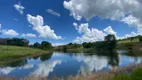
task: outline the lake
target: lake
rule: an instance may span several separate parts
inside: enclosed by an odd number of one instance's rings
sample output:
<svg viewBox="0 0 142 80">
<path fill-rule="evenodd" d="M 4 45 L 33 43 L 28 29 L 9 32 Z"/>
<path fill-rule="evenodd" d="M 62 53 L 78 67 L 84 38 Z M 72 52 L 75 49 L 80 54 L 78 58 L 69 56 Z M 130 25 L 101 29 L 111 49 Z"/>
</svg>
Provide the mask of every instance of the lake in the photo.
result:
<svg viewBox="0 0 142 80">
<path fill-rule="evenodd" d="M 93 54 L 83 53 L 68 53 L 58 52 L 54 52 L 50 54 L 46 54 L 36 57 L 28 59 L 16 61 L 16 62 L 11 63 L 4 67 L 0 67 L 0 75 L 6 75 L 12 77 L 25 77 L 29 75 L 33 75 L 46 77 L 47 75 L 50 79 L 51 78 L 55 76 L 60 77 L 65 77 L 70 75 L 85 74 L 91 72 L 98 72 L 103 71 L 114 68 L 114 67 L 123 66 L 127 66 L 131 64 L 138 64 L 142 62 L 142 57 L 126 56 L 128 55 L 121 54 L 126 51 L 117 51 L 118 54 L 104 55 Z"/>
</svg>

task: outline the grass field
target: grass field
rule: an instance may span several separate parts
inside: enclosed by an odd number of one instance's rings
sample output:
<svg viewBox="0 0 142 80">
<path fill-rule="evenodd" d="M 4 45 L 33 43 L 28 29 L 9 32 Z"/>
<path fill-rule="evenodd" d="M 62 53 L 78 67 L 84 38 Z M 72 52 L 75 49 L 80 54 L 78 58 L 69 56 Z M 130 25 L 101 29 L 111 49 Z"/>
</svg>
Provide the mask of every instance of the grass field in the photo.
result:
<svg viewBox="0 0 142 80">
<path fill-rule="evenodd" d="M 130 39 L 127 39 L 119 41 L 118 40 L 118 44 L 127 43 L 135 43 L 140 41 L 138 40 L 140 39 L 136 38 L 131 41 Z"/>
<path fill-rule="evenodd" d="M 10 46 L 4 46 L 0 45 L 0 61 L 10 59 L 15 59 L 25 57 L 39 55 L 43 53 L 49 53 L 49 51 L 39 50 L 41 49 L 36 49 L 25 47 Z"/>
</svg>

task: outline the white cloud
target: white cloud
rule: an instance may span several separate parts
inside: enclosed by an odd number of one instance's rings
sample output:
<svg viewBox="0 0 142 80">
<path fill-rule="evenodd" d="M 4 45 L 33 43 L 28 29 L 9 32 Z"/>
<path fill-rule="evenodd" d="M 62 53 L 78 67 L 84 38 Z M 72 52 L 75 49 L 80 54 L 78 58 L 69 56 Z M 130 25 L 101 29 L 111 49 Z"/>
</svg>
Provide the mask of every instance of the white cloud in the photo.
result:
<svg viewBox="0 0 142 80">
<path fill-rule="evenodd" d="M 11 29 L 8 29 L 10 30 L 3 30 L 1 31 L 3 35 L 11 36 L 14 37 L 19 35 L 19 32 L 18 34 L 15 30 Z"/>
<path fill-rule="evenodd" d="M 24 8 L 25 9 L 21 4 L 20 1 L 19 3 L 14 5 L 14 8 L 21 14 L 25 13 L 24 12 Z"/>
<path fill-rule="evenodd" d="M 131 33 L 127 34 L 122 37 L 120 37 L 120 39 L 132 37 L 134 37 L 141 34 L 137 33 L 136 33 L 132 31 Z"/>
<path fill-rule="evenodd" d="M 62 37 L 61 36 L 57 36 L 54 31 L 54 30 L 51 29 L 50 26 L 46 25 L 44 27 L 44 24 L 43 17 L 39 15 L 36 16 L 36 17 L 29 14 L 27 14 L 27 19 L 30 24 L 33 25 L 33 29 L 38 32 L 40 36 L 38 37 L 47 38 L 54 39 L 59 40 L 57 39 L 62 39 Z"/>
<path fill-rule="evenodd" d="M 64 1 L 64 4 L 63 2 L 64 7 L 70 11 L 70 13 L 76 15 L 86 18 L 87 20 L 92 18 L 93 17 L 98 16 L 102 18 L 118 19 L 120 19 L 126 15 L 127 14 L 131 13 L 135 11 L 138 11 L 141 7 L 141 5 L 139 1 L 137 0 L 70 0 L 68 1 Z"/>
<path fill-rule="evenodd" d="M 131 26 L 132 26 L 136 27 L 138 31 L 142 34 L 142 14 L 141 16 L 142 12 L 142 1 L 140 0 L 68 0 L 70 1 L 65 1 L 63 2 L 64 8 L 65 8 L 70 11 L 70 13 L 76 20 L 76 16 L 80 16 L 80 19 L 77 20 L 81 20 L 82 17 L 86 18 L 86 20 L 90 20 L 91 18 L 96 17 L 96 16 L 101 18 L 102 19 L 116 20 L 122 22 L 123 22 Z"/>
<path fill-rule="evenodd" d="M 114 31 L 111 26 L 109 26 L 102 30 L 97 30 L 99 29 L 93 28 L 89 29 L 89 27 L 88 23 L 81 23 L 79 26 L 77 23 L 73 23 L 73 25 L 76 29 L 76 31 L 77 29 L 80 35 L 81 33 L 81 36 L 80 37 L 76 37 L 76 39 L 72 42 L 76 43 L 91 42 L 101 41 L 104 40 L 104 37 L 109 34 L 114 34 L 117 40 L 118 39 L 122 39 L 130 37 L 134 37 L 138 35 L 142 35 L 142 32 L 140 31 L 134 32 L 133 30 L 132 32 L 127 34 L 123 36 L 119 36 L 118 37 L 117 32 Z"/>
<path fill-rule="evenodd" d="M 36 35 L 31 33 L 25 34 L 24 33 L 20 36 L 24 37 L 28 37 L 35 38 L 36 36 Z"/>
<path fill-rule="evenodd" d="M 75 30 L 79 30 L 78 31 L 81 35 L 81 37 L 77 37 L 73 42 L 77 43 L 88 42 L 92 42 L 99 41 L 104 39 L 104 35 L 105 36 L 108 34 L 115 34 L 116 36 L 116 32 L 110 27 L 112 26 L 108 26 L 108 27 L 104 29 L 104 31 L 99 30 L 95 28 L 93 28 L 89 29 L 89 27 L 88 23 L 83 23 L 79 25 L 77 23 L 73 23 L 73 26 L 77 29 Z"/>
<path fill-rule="evenodd" d="M 131 26 L 133 26 L 137 28 L 138 30 L 138 31 L 142 32 L 142 23 L 141 19 L 133 16 L 134 15 L 130 15 L 126 17 L 121 20 L 123 22 Z"/>
<path fill-rule="evenodd" d="M 1 26 L 2 26 L 0 23 L 0 28 L 1 30 Z"/>
<path fill-rule="evenodd" d="M 56 16 L 60 17 L 61 15 L 60 14 L 56 12 L 51 9 L 47 9 L 47 12 L 55 16 Z"/>
<path fill-rule="evenodd" d="M 81 16 L 74 14 L 70 14 L 70 16 L 73 16 L 75 20 L 79 20 L 79 21 L 83 18 Z"/>
<path fill-rule="evenodd" d="M 111 28 L 113 27 L 109 26 L 108 27 L 104 29 L 104 33 L 105 32 L 108 34 L 112 34 L 116 35 L 116 32 Z"/>
<path fill-rule="evenodd" d="M 61 63 L 61 61 L 57 60 L 53 61 L 52 61 L 45 63 L 47 62 L 43 62 L 39 64 L 38 63 L 38 67 L 32 74 L 32 75 L 39 76 L 47 77 L 51 71 L 52 73 L 54 69 L 54 68 L 56 65 Z"/>
</svg>

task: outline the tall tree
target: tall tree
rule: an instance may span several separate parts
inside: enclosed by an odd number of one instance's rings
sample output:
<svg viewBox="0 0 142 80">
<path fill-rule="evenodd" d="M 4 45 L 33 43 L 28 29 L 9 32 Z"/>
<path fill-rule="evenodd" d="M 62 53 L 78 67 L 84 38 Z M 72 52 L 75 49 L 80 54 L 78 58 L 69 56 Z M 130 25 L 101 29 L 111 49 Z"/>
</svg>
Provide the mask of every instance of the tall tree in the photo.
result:
<svg viewBox="0 0 142 80">
<path fill-rule="evenodd" d="M 42 41 L 41 46 L 41 48 L 45 50 L 50 49 L 52 49 L 52 44 L 46 41 Z"/>
<path fill-rule="evenodd" d="M 41 48 L 41 47 L 40 43 L 36 42 L 35 42 L 33 46 L 35 47 L 33 48 Z"/>
<path fill-rule="evenodd" d="M 111 34 L 110 34 L 106 36 L 105 37 L 105 42 L 106 44 L 105 45 L 107 49 L 111 50 L 116 48 L 116 45 L 117 43 L 115 35 Z"/>
</svg>

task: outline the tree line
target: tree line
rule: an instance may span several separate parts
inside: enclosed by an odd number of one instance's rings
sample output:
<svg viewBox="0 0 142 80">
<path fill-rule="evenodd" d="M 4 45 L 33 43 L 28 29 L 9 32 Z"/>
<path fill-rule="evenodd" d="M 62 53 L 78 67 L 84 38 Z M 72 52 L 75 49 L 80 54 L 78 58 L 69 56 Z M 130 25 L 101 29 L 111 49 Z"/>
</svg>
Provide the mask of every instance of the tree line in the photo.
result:
<svg viewBox="0 0 142 80">
<path fill-rule="evenodd" d="M 90 42 L 85 42 L 81 44 L 74 43 L 70 43 L 66 45 L 60 46 L 58 46 L 58 49 L 67 50 L 67 49 L 71 49 L 84 48 L 94 48 L 95 51 L 95 49 L 99 51 L 104 50 L 112 50 L 116 48 L 117 42 L 115 35 L 111 34 L 108 35 L 104 37 L 104 41 Z"/>
<path fill-rule="evenodd" d="M 29 45 L 29 40 L 22 38 L 7 38 L 6 41 L 6 45 L 19 46 L 25 46 L 25 47 Z"/>
<path fill-rule="evenodd" d="M 32 45 L 30 45 L 30 47 L 35 48 L 46 50 L 52 49 L 53 48 L 51 43 L 46 41 L 42 41 L 41 43 L 36 42 Z"/>
<path fill-rule="evenodd" d="M 1 44 L 0 45 L 4 45 L 15 46 L 28 47 L 42 49 L 44 50 L 51 49 L 53 48 L 51 43 L 46 41 L 42 41 L 41 43 L 36 42 L 32 45 L 29 45 L 29 40 L 22 38 L 4 38 L 6 39 L 1 39 L 0 42 L 1 40 Z"/>
</svg>

